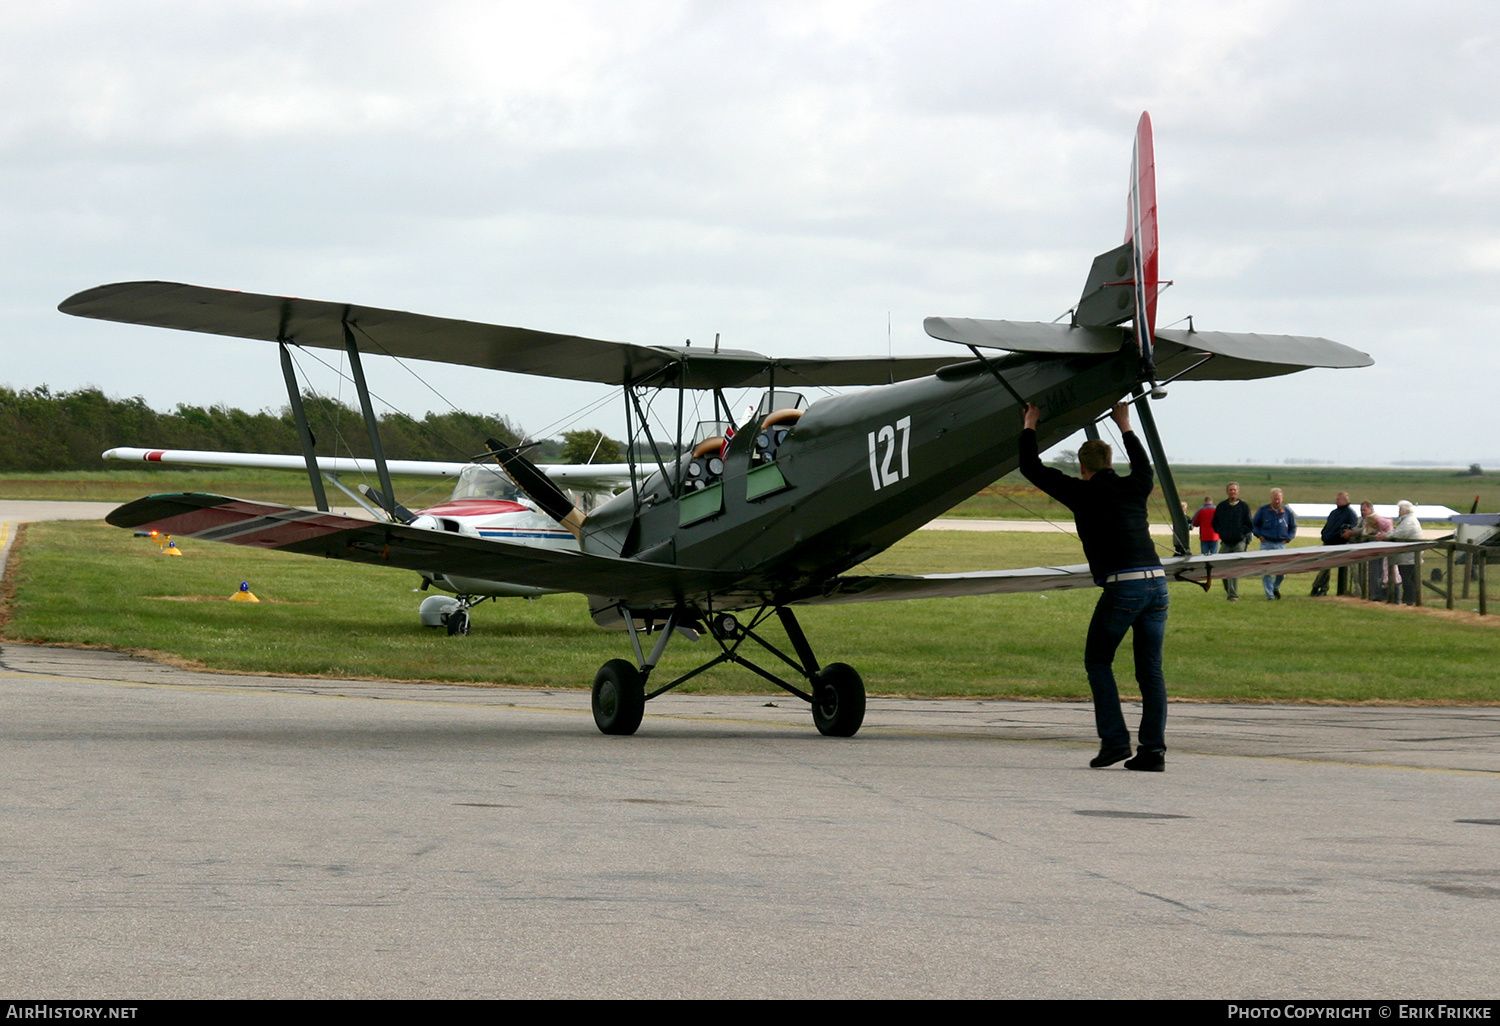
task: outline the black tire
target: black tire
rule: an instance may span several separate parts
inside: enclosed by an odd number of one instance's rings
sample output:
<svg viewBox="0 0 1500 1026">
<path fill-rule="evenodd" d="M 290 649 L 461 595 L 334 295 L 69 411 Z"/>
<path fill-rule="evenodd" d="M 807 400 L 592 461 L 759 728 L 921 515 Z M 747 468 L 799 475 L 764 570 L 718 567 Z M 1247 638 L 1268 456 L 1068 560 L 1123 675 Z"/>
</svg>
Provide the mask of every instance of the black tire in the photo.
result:
<svg viewBox="0 0 1500 1026">
<path fill-rule="evenodd" d="M 622 659 L 614 659 L 603 665 L 595 676 L 592 693 L 592 710 L 597 727 L 602 733 L 610 735 L 630 735 L 636 732 L 642 720 L 645 701 L 641 676 L 634 664 Z"/>
<path fill-rule="evenodd" d="M 467 636 L 470 632 L 470 623 L 468 613 L 464 610 L 457 610 L 449 614 L 446 623 L 448 636 Z"/>
<path fill-rule="evenodd" d="M 827 665 L 810 678 L 813 689 L 813 718 L 818 729 L 824 736 L 853 737 L 861 727 L 866 707 L 866 696 L 861 677 L 851 666 L 841 663 Z"/>
</svg>

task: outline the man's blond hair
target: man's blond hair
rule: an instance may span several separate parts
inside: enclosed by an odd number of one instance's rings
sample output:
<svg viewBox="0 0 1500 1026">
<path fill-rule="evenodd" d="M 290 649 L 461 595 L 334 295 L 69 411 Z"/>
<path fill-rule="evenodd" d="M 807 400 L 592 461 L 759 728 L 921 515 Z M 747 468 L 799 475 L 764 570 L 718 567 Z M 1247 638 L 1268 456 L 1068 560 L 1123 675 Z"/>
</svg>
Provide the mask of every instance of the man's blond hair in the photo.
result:
<svg viewBox="0 0 1500 1026">
<path fill-rule="evenodd" d="M 1112 467 L 1112 449 L 1110 445 L 1102 440 L 1095 439 L 1085 441 L 1079 449 L 1077 454 L 1080 468 L 1093 474 Z"/>
</svg>

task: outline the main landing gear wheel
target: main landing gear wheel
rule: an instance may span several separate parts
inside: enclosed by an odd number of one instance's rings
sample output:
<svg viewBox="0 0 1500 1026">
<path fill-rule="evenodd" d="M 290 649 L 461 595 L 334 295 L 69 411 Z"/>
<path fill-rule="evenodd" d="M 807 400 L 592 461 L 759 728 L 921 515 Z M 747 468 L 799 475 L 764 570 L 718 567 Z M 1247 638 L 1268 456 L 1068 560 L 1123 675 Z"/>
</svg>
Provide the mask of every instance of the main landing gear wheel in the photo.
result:
<svg viewBox="0 0 1500 1026">
<path fill-rule="evenodd" d="M 832 663 L 811 676 L 813 692 L 813 718 L 818 730 L 825 736 L 850 737 L 855 735 L 862 724 L 866 706 L 866 696 L 861 677 L 852 667 L 842 663 Z"/>
<path fill-rule="evenodd" d="M 447 635 L 452 636 L 467 636 L 470 632 L 470 619 L 466 610 L 460 609 L 449 613 L 446 620 Z"/>
<path fill-rule="evenodd" d="M 637 730 L 643 717 L 645 700 L 641 674 L 631 662 L 621 659 L 614 659 L 604 664 L 596 674 L 592 692 L 592 709 L 597 728 L 605 734 L 630 735 Z M 861 715 L 863 707 L 863 694 L 861 689 Z"/>
</svg>

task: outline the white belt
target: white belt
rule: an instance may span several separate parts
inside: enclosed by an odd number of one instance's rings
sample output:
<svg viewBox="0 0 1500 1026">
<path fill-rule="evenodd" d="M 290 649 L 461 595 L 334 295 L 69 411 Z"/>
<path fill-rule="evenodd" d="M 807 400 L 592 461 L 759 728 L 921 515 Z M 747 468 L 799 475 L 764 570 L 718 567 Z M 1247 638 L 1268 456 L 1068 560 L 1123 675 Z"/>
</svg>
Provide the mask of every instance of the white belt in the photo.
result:
<svg viewBox="0 0 1500 1026">
<path fill-rule="evenodd" d="M 1104 583 L 1113 583 L 1125 581 L 1158 578 L 1165 577 L 1165 570 L 1160 567 L 1155 569 L 1108 574 L 1104 579 Z"/>
</svg>

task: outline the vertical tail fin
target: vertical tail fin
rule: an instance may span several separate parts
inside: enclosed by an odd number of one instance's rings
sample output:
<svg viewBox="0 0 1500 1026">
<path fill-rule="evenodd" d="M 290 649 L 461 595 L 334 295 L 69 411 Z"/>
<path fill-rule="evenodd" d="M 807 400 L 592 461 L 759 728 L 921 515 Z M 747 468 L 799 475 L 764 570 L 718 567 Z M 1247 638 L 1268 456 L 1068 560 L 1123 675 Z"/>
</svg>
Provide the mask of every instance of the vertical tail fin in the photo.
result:
<svg viewBox="0 0 1500 1026">
<path fill-rule="evenodd" d="M 1149 112 L 1141 113 L 1133 150 L 1124 244 L 1095 258 L 1073 318 L 1073 324 L 1088 327 L 1109 327 L 1133 320 L 1135 342 L 1140 355 L 1142 380 L 1155 379 L 1153 352 L 1159 278 L 1159 244 L 1152 131 Z"/>
<path fill-rule="evenodd" d="M 1132 161 L 1128 216 L 1125 241 L 1132 246 L 1136 341 L 1140 352 L 1142 378 L 1155 379 L 1153 349 L 1159 279 L 1159 248 L 1158 217 L 1154 165 L 1154 146 L 1149 112 L 1143 112 L 1138 123 Z"/>
</svg>

